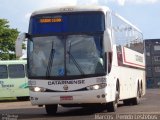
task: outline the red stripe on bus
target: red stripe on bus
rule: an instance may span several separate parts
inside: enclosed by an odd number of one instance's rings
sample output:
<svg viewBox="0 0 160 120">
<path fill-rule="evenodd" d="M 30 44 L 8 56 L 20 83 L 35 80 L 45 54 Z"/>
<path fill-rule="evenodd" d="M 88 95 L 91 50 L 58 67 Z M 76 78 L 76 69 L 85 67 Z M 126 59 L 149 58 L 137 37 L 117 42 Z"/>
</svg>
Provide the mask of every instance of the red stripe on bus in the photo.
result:
<svg viewBox="0 0 160 120">
<path fill-rule="evenodd" d="M 123 54 L 124 62 L 132 65 L 135 67 L 139 66 L 142 67 L 146 67 L 144 65 L 136 64 L 137 63 L 128 62 L 126 59 L 124 47 L 123 48 Z"/>
</svg>

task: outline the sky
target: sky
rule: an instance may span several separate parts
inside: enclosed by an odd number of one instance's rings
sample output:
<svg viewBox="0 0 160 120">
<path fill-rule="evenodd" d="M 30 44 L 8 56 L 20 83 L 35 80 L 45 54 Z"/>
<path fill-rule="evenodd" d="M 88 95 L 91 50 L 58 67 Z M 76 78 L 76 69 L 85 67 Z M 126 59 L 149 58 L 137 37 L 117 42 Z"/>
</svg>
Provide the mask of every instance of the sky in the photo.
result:
<svg viewBox="0 0 160 120">
<path fill-rule="evenodd" d="M 141 30 L 143 34 L 143 38 L 146 39 L 153 39 L 160 38 L 160 0 L 0 0 L 0 19 L 7 19 L 11 28 L 17 28 L 19 32 L 27 32 L 28 30 L 29 18 L 32 12 L 36 10 L 42 9 L 50 7 L 57 7 L 71 5 L 101 5 L 109 7 L 111 10 L 117 13 L 129 21 Z"/>
</svg>

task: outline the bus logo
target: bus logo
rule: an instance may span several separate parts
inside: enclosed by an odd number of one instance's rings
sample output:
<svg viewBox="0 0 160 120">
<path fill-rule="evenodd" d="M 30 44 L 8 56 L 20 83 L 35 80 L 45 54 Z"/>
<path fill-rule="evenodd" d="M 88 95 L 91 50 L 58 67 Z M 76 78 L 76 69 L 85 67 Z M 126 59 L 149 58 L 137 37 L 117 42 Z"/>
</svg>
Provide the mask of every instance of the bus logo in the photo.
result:
<svg viewBox="0 0 160 120">
<path fill-rule="evenodd" d="M 68 85 L 64 85 L 63 88 L 64 90 L 68 90 Z"/>
</svg>

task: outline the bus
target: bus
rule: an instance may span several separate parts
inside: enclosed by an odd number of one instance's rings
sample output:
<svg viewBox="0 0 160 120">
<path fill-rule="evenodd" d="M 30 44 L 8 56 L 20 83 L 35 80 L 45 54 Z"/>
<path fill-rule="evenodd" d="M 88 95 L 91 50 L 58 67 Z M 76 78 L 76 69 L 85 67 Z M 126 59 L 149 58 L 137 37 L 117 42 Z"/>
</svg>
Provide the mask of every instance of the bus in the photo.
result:
<svg viewBox="0 0 160 120">
<path fill-rule="evenodd" d="M 19 100 L 25 100 L 29 99 L 29 93 L 28 84 L 28 80 L 26 72 L 27 65 L 26 67 L 27 61 L 25 60 L 3 60 L 1 61 L 0 62 L 0 99 L 9 98 L 17 98 Z"/>
<path fill-rule="evenodd" d="M 139 29 L 119 15 L 111 11 L 108 7 L 98 6 L 72 6 L 74 7 L 51 8 L 33 12 L 30 19 L 29 28 L 29 32 L 20 34 L 16 42 L 16 56 L 22 56 L 21 47 L 23 41 L 27 39 L 28 45 L 27 53 L 29 85 L 30 97 L 32 105 L 45 106 L 47 114 L 56 114 L 59 105 L 66 107 L 77 106 L 86 106 L 99 105 L 105 106 L 108 112 L 112 112 L 116 111 L 118 102 L 122 101 L 126 104 L 138 105 L 140 101 L 140 99 L 145 93 L 145 67 L 143 43 L 143 37 L 142 33 Z"/>
</svg>

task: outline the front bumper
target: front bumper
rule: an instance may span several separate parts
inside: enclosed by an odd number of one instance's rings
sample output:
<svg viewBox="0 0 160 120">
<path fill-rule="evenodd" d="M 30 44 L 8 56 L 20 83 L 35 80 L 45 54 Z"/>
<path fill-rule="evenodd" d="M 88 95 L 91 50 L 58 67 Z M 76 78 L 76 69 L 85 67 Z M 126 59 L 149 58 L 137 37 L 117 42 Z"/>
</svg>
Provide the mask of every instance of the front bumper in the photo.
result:
<svg viewBox="0 0 160 120">
<path fill-rule="evenodd" d="M 55 104 L 78 104 L 95 103 L 106 103 L 107 101 L 107 92 L 105 92 L 105 89 L 102 89 L 98 90 L 83 91 L 69 92 L 34 92 L 30 91 L 30 98 L 32 105 L 38 105 Z M 70 98 L 68 99 L 61 99 L 63 98 Z"/>
</svg>

